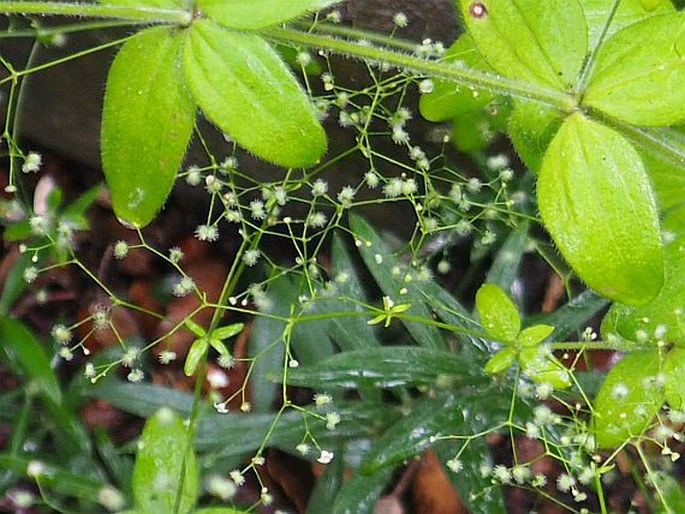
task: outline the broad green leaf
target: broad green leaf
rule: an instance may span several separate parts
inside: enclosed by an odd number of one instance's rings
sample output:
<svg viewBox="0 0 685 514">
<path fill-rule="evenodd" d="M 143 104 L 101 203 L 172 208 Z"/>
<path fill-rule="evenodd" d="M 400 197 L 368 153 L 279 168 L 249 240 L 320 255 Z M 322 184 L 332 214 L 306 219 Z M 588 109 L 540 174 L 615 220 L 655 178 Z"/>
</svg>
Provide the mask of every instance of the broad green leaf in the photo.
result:
<svg viewBox="0 0 685 514">
<path fill-rule="evenodd" d="M 563 121 L 563 115 L 555 109 L 538 103 L 517 99 L 514 104 L 514 108 L 509 119 L 508 134 L 518 154 L 529 169 L 534 172 L 538 173 L 545 151 L 557 132 Z"/>
<path fill-rule="evenodd" d="M 100 4 L 137 7 L 155 8 L 164 9 L 185 9 L 187 10 L 191 8 L 190 1 L 188 0 L 98 0 Z"/>
<path fill-rule="evenodd" d="M 332 387 L 357 388 L 365 384 L 372 385 L 379 388 L 422 384 L 435 385 L 442 376 L 447 377 L 459 384 L 473 384 L 483 382 L 482 376 L 459 355 L 442 350 L 419 347 L 390 346 L 392 347 L 371 348 L 340 353 L 314 366 L 299 367 L 288 372 L 288 384 L 308 386 L 317 389 L 323 389 Z"/>
<path fill-rule="evenodd" d="M 570 373 L 561 362 L 556 359 L 551 353 L 548 348 L 538 346 L 524 348 L 519 354 L 519 360 L 523 373 L 536 382 L 541 383 L 547 383 L 551 385 L 556 389 L 563 389 L 571 386 L 572 382 L 570 377 Z"/>
<path fill-rule="evenodd" d="M 187 376 L 192 376 L 195 372 L 200 362 L 207 352 L 209 347 L 209 341 L 207 337 L 201 337 L 194 340 L 189 350 L 184 363 L 184 374 Z"/>
<path fill-rule="evenodd" d="M 659 206 L 662 211 L 667 211 L 685 204 L 685 173 L 683 173 L 683 166 L 685 162 L 678 164 L 644 148 L 641 153 L 647 170 L 652 182 Z M 668 145 L 685 149 L 685 126 L 681 125 L 676 127 L 652 129 L 652 135 L 660 140 L 664 140 Z"/>
<path fill-rule="evenodd" d="M 477 2 L 469 0 L 459 0 L 460 10 L 466 25 L 480 52 L 495 70 L 505 76 L 564 90 L 574 83 L 583 63 L 587 50 L 587 30 L 583 11 L 577 0 L 551 0 L 544 2 L 533 0 L 492 0 Z"/>
<path fill-rule="evenodd" d="M 663 367 L 663 371 L 665 378 L 665 390 L 666 400 L 671 408 L 678 410 L 682 410 L 685 406 L 685 382 L 682 377 L 685 376 L 685 349 L 676 347 L 670 350 L 664 360 Z"/>
<path fill-rule="evenodd" d="M 282 23 L 311 12 L 323 9 L 341 1 L 341 0 L 204 0 L 197 0 L 197 6 L 205 15 L 218 23 L 227 27 L 244 30 L 257 30 L 268 26 Z"/>
<path fill-rule="evenodd" d="M 168 27 L 153 27 L 141 31 L 124 44 L 115 58 L 108 75 L 104 99 L 101 135 L 103 168 L 112 197 L 113 208 L 118 217 L 138 228 L 148 224 L 162 207 L 174 183 L 177 171 L 181 165 L 194 124 L 196 107 L 184 83 L 180 67 L 180 54 L 183 38 L 176 29 Z"/>
<path fill-rule="evenodd" d="M 616 33 L 599 49 L 590 80 L 583 98 L 584 104 L 598 109 L 621 120 L 637 125 L 658 126 L 675 124 L 685 120 L 685 47 L 685 12 L 651 17 L 627 27 Z"/>
<path fill-rule="evenodd" d="M 592 423 L 598 448 L 608 448 L 622 444 L 632 438 L 640 435 L 648 426 L 664 401 L 664 393 L 659 383 L 660 365 L 659 351 L 648 350 L 628 354 L 610 370 L 595 400 Z"/>
<path fill-rule="evenodd" d="M 170 409 L 165 407 L 147 420 L 139 442 L 133 474 L 133 492 L 138 508 L 145 512 L 173 512 L 177 494 L 181 495 L 179 512 L 184 514 L 189 512 L 194 505 L 198 496 L 199 484 L 197 465 L 192 450 L 184 455 L 188 434 L 182 418 Z M 184 469 L 184 481 L 180 482 L 182 469 Z"/>
<path fill-rule="evenodd" d="M 358 216 L 350 215 L 350 226 L 357 239 L 357 246 L 364 262 L 384 294 L 398 304 L 403 303 L 409 303 L 412 307 L 406 312 L 408 315 L 431 319 L 433 313 L 426 305 L 427 300 L 421 289 L 424 284 L 414 279 L 416 270 L 409 266 L 391 251 L 383 237 L 373 229 L 367 221 Z M 401 319 L 401 321 L 418 344 L 425 347 L 443 349 L 444 345 L 444 338 L 440 331 L 433 326 L 417 321 Z"/>
<path fill-rule="evenodd" d="M 520 330 L 521 324 L 521 320 L 517 307 L 505 292 L 497 286 L 490 284 L 485 284 L 479 288 L 476 297 L 476 308 L 482 325 L 486 332 L 493 337 L 503 342 L 513 342 L 516 338 Z"/>
<path fill-rule="evenodd" d="M 671 12 L 675 10 L 671 2 L 667 0 L 662 1 L 658 8 L 648 12 L 641 4 L 642 0 L 621 0 L 617 10 L 607 30 L 605 38 L 607 38 L 617 31 L 631 24 L 651 16 Z M 599 40 L 599 38 L 606 24 L 609 13 L 614 3 L 614 0 L 579 0 L 585 13 L 588 27 L 589 39 L 589 47 L 594 48 Z"/>
<path fill-rule="evenodd" d="M 657 295 L 663 282 L 663 258 L 657 209 L 649 181 L 639 155 L 623 137 L 611 129 L 577 113 L 572 115 L 565 121 L 546 152 L 540 171 L 537 186 L 538 204 L 543 221 L 562 254 L 580 277 L 591 287 L 610 298 L 634 305 L 645 304 Z"/>
<path fill-rule="evenodd" d="M 487 362 L 484 367 L 484 372 L 491 374 L 498 374 L 510 368 L 515 361 L 517 356 L 517 352 L 515 348 L 510 346 L 507 346 L 496 352 Z"/>
<path fill-rule="evenodd" d="M 552 334 L 555 328 L 555 327 L 549 325 L 539 324 L 524 328 L 517 337 L 518 342 L 523 346 L 533 346 L 539 344 Z"/>
<path fill-rule="evenodd" d="M 685 316 L 682 311 L 685 306 L 685 282 L 683 278 L 685 274 L 685 237 L 681 236 L 665 245 L 665 274 L 664 285 L 656 298 L 647 305 L 640 307 L 633 307 L 618 303 L 614 303 L 607 314 L 602 324 L 602 331 L 606 336 L 610 333 L 615 333 L 625 339 L 636 341 L 650 340 L 655 342 L 659 339 L 685 347 Z"/>
<path fill-rule="evenodd" d="M 485 149 L 492 141 L 498 132 L 506 128 L 510 110 L 508 103 L 502 98 L 500 102 L 494 101 L 489 105 L 477 108 L 454 117 L 452 121 L 452 139 L 456 148 L 463 152 L 476 152 Z"/>
<path fill-rule="evenodd" d="M 255 34 L 232 31 L 221 27 L 209 19 L 194 21 L 190 28 L 183 52 L 183 65 L 186 79 L 198 103 L 207 117 L 237 142 L 261 158 L 286 167 L 306 167 L 316 163 L 326 149 L 326 138 L 311 103 L 291 72 L 267 42 Z"/>
<path fill-rule="evenodd" d="M 490 103 L 495 96 L 486 90 L 476 90 L 453 82 L 440 79 L 433 79 L 433 89 L 430 93 L 421 95 L 419 105 L 421 115 L 430 121 L 440 121 L 447 120 L 482 107 Z M 464 33 L 457 40 L 446 52 L 441 61 L 455 65 L 461 65 L 485 71 L 493 71 L 478 51 L 472 38 L 468 33 Z"/>
<path fill-rule="evenodd" d="M 0 356 L 17 372 L 24 375 L 27 380 L 27 385 L 32 383 L 37 387 L 37 391 L 56 404 L 60 404 L 62 397 L 61 392 L 57 378 L 50 365 L 50 361 L 44 348 L 28 328 L 22 323 L 7 316 L 0 316 Z"/>
<path fill-rule="evenodd" d="M 643 8 L 648 11 L 653 11 L 663 3 L 664 3 L 664 0 L 640 0 L 640 2 Z"/>
</svg>

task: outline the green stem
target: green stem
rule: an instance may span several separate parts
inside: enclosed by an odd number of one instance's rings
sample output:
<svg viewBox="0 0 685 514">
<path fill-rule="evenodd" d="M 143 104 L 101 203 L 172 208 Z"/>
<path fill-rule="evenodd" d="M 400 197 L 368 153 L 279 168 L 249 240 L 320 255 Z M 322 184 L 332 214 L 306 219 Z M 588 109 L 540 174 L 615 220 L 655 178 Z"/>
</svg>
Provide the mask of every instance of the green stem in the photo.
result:
<svg viewBox="0 0 685 514">
<path fill-rule="evenodd" d="M 570 112 L 576 109 L 576 102 L 573 96 L 561 91 L 514 80 L 499 75 L 461 66 L 449 65 L 444 62 L 427 60 L 412 55 L 323 35 L 311 34 L 288 28 L 271 28 L 263 32 L 264 36 L 275 41 L 300 44 L 307 47 L 322 48 L 333 52 L 402 68 L 413 72 L 456 82 L 469 87 L 484 89 L 505 95 L 528 99 L 549 105 L 565 112 Z"/>
<path fill-rule="evenodd" d="M 5 1 L 0 7 L 0 13 L 7 14 L 18 14 L 25 15 L 34 14 L 44 16 L 48 15 L 127 19 L 135 23 L 165 23 L 183 25 L 187 25 L 193 20 L 193 12 L 177 9 L 163 9 L 151 7 L 137 6 L 77 3 L 63 3 L 40 1 Z"/>
</svg>

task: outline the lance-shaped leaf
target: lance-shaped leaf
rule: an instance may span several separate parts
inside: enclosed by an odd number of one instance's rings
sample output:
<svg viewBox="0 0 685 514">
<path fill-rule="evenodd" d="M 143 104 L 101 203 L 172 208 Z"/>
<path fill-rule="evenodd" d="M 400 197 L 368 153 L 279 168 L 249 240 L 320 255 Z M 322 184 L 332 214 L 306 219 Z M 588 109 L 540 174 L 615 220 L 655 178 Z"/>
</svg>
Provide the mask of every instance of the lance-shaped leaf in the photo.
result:
<svg viewBox="0 0 685 514">
<path fill-rule="evenodd" d="M 305 167 L 315 164 L 326 149 L 325 134 L 317 119 L 313 106 L 290 71 L 269 44 L 257 35 L 224 29 L 209 19 L 197 20 L 190 28 L 184 50 L 183 62 L 186 79 L 198 103 L 208 118 L 237 142 L 263 159 L 288 167 Z"/>
<path fill-rule="evenodd" d="M 246 30 L 255 30 L 287 21 L 307 13 L 323 9 L 342 0 L 210 0 L 197 0 L 197 7 L 208 17 L 220 24 L 228 27 Z"/>
<path fill-rule="evenodd" d="M 664 392 L 660 382 L 659 352 L 655 350 L 648 350 L 629 354 L 610 370 L 595 399 L 592 423 L 598 448 L 605 448 L 620 445 L 630 438 L 638 436 L 645 430 L 663 403 L 664 399 Z"/>
<path fill-rule="evenodd" d="M 608 127 L 587 119 L 581 114 L 574 114 L 566 120 L 549 146 L 542 163 L 537 186 L 538 203 L 542 219 L 562 254 L 582 279 L 593 288 L 608 297 L 632 305 L 645 304 L 656 296 L 663 282 L 663 258 L 657 209 L 648 178 L 638 153 L 623 137 Z"/>
<path fill-rule="evenodd" d="M 125 43 L 117 55 L 109 71 L 104 100 L 101 138 L 103 167 L 115 212 L 120 219 L 140 227 L 148 224 L 163 205 L 172 187 L 178 170 L 182 162 L 194 123 L 196 107 L 184 83 L 180 67 L 180 46 L 182 39 L 175 29 L 166 27 L 154 27 L 142 31 Z"/>
<path fill-rule="evenodd" d="M 133 492 L 138 508 L 144 512 L 173 512 L 177 494 L 181 495 L 178 512 L 189 512 L 197 500 L 199 485 L 197 465 L 192 447 L 186 454 L 187 430 L 181 417 L 168 408 L 164 406 L 152 417 L 147 420 L 139 443 L 133 475 Z"/>
<path fill-rule="evenodd" d="M 480 52 L 495 70 L 506 76 L 530 82 L 563 89 L 574 83 L 583 62 L 587 49 L 587 31 L 584 13 L 577 0 L 550 0 L 543 2 L 536 0 L 459 0 L 460 8 L 466 25 Z"/>
<path fill-rule="evenodd" d="M 591 78 L 583 99 L 584 103 L 632 124 L 654 126 L 670 125 L 685 120 L 685 13 L 677 13 L 651 17 L 622 29 L 601 46 L 596 59 Z"/>
</svg>

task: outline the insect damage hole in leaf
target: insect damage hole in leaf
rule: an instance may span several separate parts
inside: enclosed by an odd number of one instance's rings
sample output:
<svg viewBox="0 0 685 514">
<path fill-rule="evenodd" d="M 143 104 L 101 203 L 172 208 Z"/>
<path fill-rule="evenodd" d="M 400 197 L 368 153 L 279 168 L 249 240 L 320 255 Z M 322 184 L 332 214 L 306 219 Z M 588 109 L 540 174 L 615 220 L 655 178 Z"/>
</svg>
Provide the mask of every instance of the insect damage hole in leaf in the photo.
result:
<svg viewBox="0 0 685 514">
<path fill-rule="evenodd" d="M 184 83 L 180 67 L 181 34 L 173 28 L 153 27 L 139 32 L 124 44 L 115 58 L 108 75 L 104 101 L 101 134 L 102 163 L 115 212 L 120 219 L 137 227 L 146 226 L 162 207 L 174 183 L 177 172 L 181 165 L 194 124 L 196 106 Z"/>
</svg>

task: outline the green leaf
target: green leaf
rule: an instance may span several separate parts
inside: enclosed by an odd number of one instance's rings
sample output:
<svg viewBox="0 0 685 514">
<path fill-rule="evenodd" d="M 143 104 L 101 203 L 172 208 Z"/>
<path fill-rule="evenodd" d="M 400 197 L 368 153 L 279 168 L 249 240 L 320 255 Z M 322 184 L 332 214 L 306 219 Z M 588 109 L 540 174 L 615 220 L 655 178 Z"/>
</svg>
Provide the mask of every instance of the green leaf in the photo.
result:
<svg viewBox="0 0 685 514">
<path fill-rule="evenodd" d="M 618 303 L 613 304 L 602 323 L 602 331 L 605 337 L 610 333 L 614 333 L 626 339 L 634 341 L 640 341 L 645 339 L 655 341 L 659 339 L 674 343 L 680 346 L 685 346 L 685 326 L 682 310 L 685 305 L 685 282 L 683 278 L 685 274 L 685 237 L 681 236 L 665 245 L 665 274 L 664 285 L 656 298 L 647 305 L 640 307 L 634 307 Z"/>
<path fill-rule="evenodd" d="M 492 284 L 485 284 L 479 288 L 476 297 L 476 308 L 480 318 L 482 325 L 486 332 L 494 338 L 503 342 L 513 342 L 516 338 L 520 330 L 521 324 L 521 320 L 517 307 L 505 292 L 497 286 Z"/>
<path fill-rule="evenodd" d="M 210 335 L 212 338 L 216 338 L 220 340 L 225 340 L 235 336 L 242 332 L 244 328 L 244 323 L 234 323 L 229 325 L 217 328 L 212 331 Z"/>
<path fill-rule="evenodd" d="M 107 5 L 129 6 L 134 7 L 144 7 L 166 9 L 189 9 L 189 0 L 99 0 L 99 3 Z"/>
<path fill-rule="evenodd" d="M 421 95 L 419 105 L 421 115 L 430 121 L 441 121 L 453 118 L 482 107 L 490 103 L 495 96 L 486 90 L 477 90 L 449 81 L 438 79 L 433 79 L 433 89 L 430 93 Z M 449 63 L 453 65 L 460 65 L 485 71 L 493 71 L 478 51 L 472 38 L 468 33 L 464 33 L 457 40 L 446 52 L 441 62 Z"/>
<path fill-rule="evenodd" d="M 673 348 L 669 352 L 664 360 L 663 367 L 663 371 L 665 378 L 665 392 L 666 400 L 671 408 L 678 410 L 682 410 L 685 405 L 685 382 L 682 377 L 685 376 L 685 348 Z"/>
<path fill-rule="evenodd" d="M 563 121 L 563 115 L 555 109 L 538 103 L 516 99 L 509 121 L 508 134 L 518 154 L 530 170 L 537 173 L 541 165 L 544 154 Z"/>
<path fill-rule="evenodd" d="M 184 83 L 180 68 L 180 53 L 183 37 L 176 29 L 168 27 L 153 27 L 141 31 L 124 44 L 115 58 L 108 75 L 104 101 L 101 136 L 103 170 L 112 196 L 113 209 L 119 218 L 138 227 L 148 224 L 162 207 L 174 183 L 177 172 L 182 162 L 194 124 L 196 107 Z"/>
<path fill-rule="evenodd" d="M 61 403 L 62 396 L 57 378 L 50 365 L 50 361 L 44 348 L 29 329 L 22 323 L 7 316 L 0 316 L 0 356 L 17 372 L 23 374 L 29 383 L 33 383 L 39 392 L 57 405 Z"/>
<path fill-rule="evenodd" d="M 672 514 L 681 512 L 685 512 L 685 491 L 678 480 L 665 472 L 657 472 L 653 483 L 658 484 L 660 495 L 661 504 L 656 507 L 655 514 Z"/>
<path fill-rule="evenodd" d="M 389 467 L 381 470 L 369 476 L 360 473 L 356 473 L 344 483 L 335 499 L 331 510 L 332 514 L 374 514 L 377 501 L 383 490 L 392 477 L 394 469 Z"/>
<path fill-rule="evenodd" d="M 549 325 L 539 324 L 524 328 L 517 337 L 518 342 L 523 346 L 534 346 L 542 342 L 554 332 L 555 327 Z"/>
<path fill-rule="evenodd" d="M 386 467 L 393 467 L 420 453 L 433 444 L 432 437 L 439 434 L 450 433 L 454 427 L 463 421 L 463 414 L 453 396 L 449 395 L 445 397 L 431 398 L 425 397 L 417 401 L 408 415 L 391 426 L 375 443 L 360 466 L 359 473 L 366 475 L 373 474 Z"/>
<path fill-rule="evenodd" d="M 282 23 L 311 12 L 323 9 L 329 6 L 340 2 L 342 0 L 299 0 L 295 1 L 271 0 L 197 0 L 197 7 L 208 17 L 220 24 L 229 27 L 244 30 L 257 30 L 268 26 Z"/>
<path fill-rule="evenodd" d="M 335 456 L 332 462 L 328 464 L 324 467 L 323 472 L 317 479 L 308 501 L 306 510 L 307 514 L 330 514 L 332 500 L 337 494 L 344 482 L 345 462 L 343 445 L 338 445 L 334 452 Z"/>
<path fill-rule="evenodd" d="M 537 189 L 539 209 L 544 223 L 564 257 L 587 284 L 607 297 L 633 305 L 645 304 L 657 295 L 663 282 L 663 258 L 657 209 L 649 181 L 639 155 L 623 137 L 611 129 L 577 113 L 572 115 L 565 121 L 546 152 L 539 175 Z"/>
<path fill-rule="evenodd" d="M 641 3 L 642 0 L 622 0 L 619 5 L 605 35 L 605 39 L 609 37 L 617 31 L 627 26 L 653 15 L 674 12 L 675 9 L 670 1 L 662 1 L 660 6 L 651 12 L 644 9 Z M 614 3 L 614 0 L 579 0 L 585 13 L 588 27 L 589 37 L 589 47 L 594 49 L 604 28 L 609 14 Z"/>
<path fill-rule="evenodd" d="M 659 352 L 655 350 L 648 350 L 628 354 L 610 370 L 595 400 L 592 424 L 598 448 L 608 448 L 622 444 L 633 437 L 639 436 L 647 427 L 663 403 L 665 396 L 657 378 L 660 372 Z"/>
<path fill-rule="evenodd" d="M 410 267 L 393 253 L 384 239 L 371 226 L 368 222 L 359 216 L 350 215 L 350 226 L 357 239 L 357 247 L 364 262 L 384 294 L 397 303 L 409 303 L 412 307 L 407 311 L 408 315 L 424 318 L 428 320 L 432 318 L 432 313 L 426 304 L 427 300 L 421 289 L 422 285 L 412 278 L 415 270 Z M 430 348 L 444 348 L 444 338 L 438 329 L 426 323 L 411 320 L 401 319 L 403 324 L 419 345 Z"/>
<path fill-rule="evenodd" d="M 181 495 L 179 513 L 188 513 L 195 503 L 198 495 L 199 483 L 197 465 L 192 450 L 184 455 L 188 434 L 182 418 L 168 408 L 162 408 L 152 417 L 147 420 L 139 443 L 133 475 L 133 492 L 138 508 L 145 512 L 173 512 L 177 494 Z M 179 481 L 184 468 L 183 483 Z"/>
<path fill-rule="evenodd" d="M 469 0 L 459 0 L 460 10 L 466 25 L 480 52 L 495 70 L 505 76 L 564 90 L 574 83 L 584 61 L 587 50 L 587 32 L 584 13 L 577 0 L 550 0 L 543 2 L 532 0 L 492 0 L 477 2 Z"/>
<path fill-rule="evenodd" d="M 184 374 L 189 377 L 194 374 L 200 362 L 207 352 L 209 347 L 209 342 L 207 337 L 201 337 L 194 340 L 189 350 L 184 363 Z"/>
<path fill-rule="evenodd" d="M 629 26 L 616 33 L 599 49 L 590 80 L 583 98 L 583 104 L 596 108 L 617 118 L 638 125 L 657 126 L 674 124 L 685 120 L 685 33 L 685 13 L 675 13 L 648 18 Z"/>
<path fill-rule="evenodd" d="M 497 374 L 509 369 L 516 359 L 517 355 L 517 350 L 513 347 L 507 346 L 495 353 L 484 366 L 484 372 L 491 374 Z"/>
<path fill-rule="evenodd" d="M 208 507 L 193 511 L 193 514 L 249 514 L 250 511 L 236 509 L 228 507 Z"/>
<path fill-rule="evenodd" d="M 436 384 L 442 375 L 460 384 L 471 384 L 483 382 L 482 376 L 459 355 L 442 350 L 419 347 L 390 346 L 392 347 L 370 348 L 337 354 L 316 365 L 293 369 L 288 371 L 288 384 L 308 386 L 317 389 L 323 389 L 332 387 L 357 388 L 365 384 L 380 388 L 422 384 Z"/>
<path fill-rule="evenodd" d="M 519 354 L 519 362 L 524 373 L 535 382 L 542 383 L 547 383 L 551 385 L 556 389 L 569 388 L 572 384 L 569 371 L 551 354 L 548 348 L 537 346 L 524 348 Z"/>
<path fill-rule="evenodd" d="M 186 78 L 195 97 L 206 116 L 222 130 L 244 147 L 264 159 L 286 167 L 306 167 L 316 163 L 326 149 L 326 138 L 310 101 L 290 71 L 269 44 L 257 35 L 228 30 L 207 19 L 200 19 L 191 24 L 184 48 L 183 65 Z"/>
</svg>

